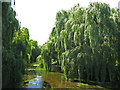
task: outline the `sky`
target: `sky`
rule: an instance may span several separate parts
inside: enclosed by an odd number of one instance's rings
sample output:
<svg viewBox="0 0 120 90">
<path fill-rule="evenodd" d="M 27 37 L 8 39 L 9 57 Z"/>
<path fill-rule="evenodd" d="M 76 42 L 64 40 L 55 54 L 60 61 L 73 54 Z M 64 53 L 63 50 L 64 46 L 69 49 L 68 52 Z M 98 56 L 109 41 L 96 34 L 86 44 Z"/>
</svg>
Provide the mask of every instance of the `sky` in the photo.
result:
<svg viewBox="0 0 120 90">
<path fill-rule="evenodd" d="M 75 5 L 79 3 L 80 6 L 83 7 L 88 7 L 90 1 L 91 2 L 104 2 L 110 5 L 111 9 L 112 8 L 118 7 L 118 1 L 120 1 L 120 0 L 15 0 L 15 6 L 13 6 L 13 7 L 17 14 L 16 18 L 21 22 L 21 26 L 24 27 L 28 28 L 29 29 L 30 39 L 32 39 L 38 41 L 38 44 L 42 46 L 49 38 L 50 32 L 51 34 L 52 29 L 55 25 L 56 13 L 61 10 L 63 9 L 64 10 L 68 10 L 70 9 Z M 13 3 L 13 0 L 12 1 Z"/>
</svg>

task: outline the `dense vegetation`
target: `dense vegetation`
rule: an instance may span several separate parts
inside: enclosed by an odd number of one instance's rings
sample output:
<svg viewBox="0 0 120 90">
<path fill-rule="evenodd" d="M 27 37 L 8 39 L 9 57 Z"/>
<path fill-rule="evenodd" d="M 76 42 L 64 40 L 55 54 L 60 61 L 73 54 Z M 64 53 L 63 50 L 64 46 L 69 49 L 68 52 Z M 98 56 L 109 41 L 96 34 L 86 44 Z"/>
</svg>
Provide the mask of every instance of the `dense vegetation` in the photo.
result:
<svg viewBox="0 0 120 90">
<path fill-rule="evenodd" d="M 17 88 L 21 87 L 22 77 L 25 72 L 25 67 L 26 69 L 29 65 L 29 64 L 37 61 L 40 63 L 40 67 L 44 68 L 49 71 L 53 71 L 53 65 L 57 66 L 57 67 L 61 70 L 59 71 L 64 73 L 67 80 L 71 80 L 73 81 L 77 79 L 81 81 L 94 81 L 103 85 L 107 82 L 112 86 L 115 87 L 119 87 L 120 79 L 120 24 L 120 19 L 118 16 L 118 11 L 113 8 L 110 8 L 108 4 L 102 3 L 91 3 L 88 8 L 80 8 L 79 4 L 75 6 L 69 10 L 63 10 L 59 11 L 56 15 L 56 26 L 53 28 L 48 40 L 42 47 L 38 45 L 37 41 L 35 41 L 29 38 L 29 31 L 26 27 L 21 28 L 19 22 L 16 18 L 16 13 L 12 8 L 10 3 L 2 3 L 2 87 L 5 88 Z"/>
<path fill-rule="evenodd" d="M 72 80 L 79 79 L 80 81 L 84 80 L 91 81 L 96 81 L 96 83 L 100 83 L 102 85 L 106 84 L 104 83 L 109 81 L 111 85 L 114 85 L 114 87 L 118 87 L 120 82 L 120 30 L 120 19 L 118 16 L 118 11 L 113 8 L 110 8 L 108 4 L 102 3 L 90 3 L 89 7 L 87 8 L 80 8 L 79 4 L 75 6 L 69 10 L 63 10 L 59 11 L 56 15 L 56 25 L 53 29 L 49 37 L 49 41 L 46 42 L 41 48 L 41 53 L 37 58 L 41 65 L 41 67 L 43 67 L 50 71 L 52 70 L 52 65 L 56 65 L 61 68 L 61 72 L 64 72 L 65 75 L 67 80 Z"/>
<path fill-rule="evenodd" d="M 21 87 L 22 77 L 25 71 L 25 69 L 30 63 L 35 62 L 37 57 L 40 54 L 41 50 L 39 45 L 38 47 L 37 41 L 36 41 L 29 39 L 29 32 L 27 28 L 21 28 L 19 22 L 16 18 L 16 13 L 11 6 L 11 4 L 9 3 L 2 3 L 2 88 L 19 88 Z"/>
</svg>

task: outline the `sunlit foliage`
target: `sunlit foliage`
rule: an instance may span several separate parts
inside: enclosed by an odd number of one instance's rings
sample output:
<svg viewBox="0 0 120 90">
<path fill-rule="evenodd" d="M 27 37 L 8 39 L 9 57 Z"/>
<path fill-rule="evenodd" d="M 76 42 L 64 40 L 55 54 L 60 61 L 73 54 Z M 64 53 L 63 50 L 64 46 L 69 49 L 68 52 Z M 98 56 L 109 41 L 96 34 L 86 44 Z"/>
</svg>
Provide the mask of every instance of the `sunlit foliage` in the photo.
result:
<svg viewBox="0 0 120 90">
<path fill-rule="evenodd" d="M 114 8 L 110 8 L 107 4 L 103 3 L 99 3 L 95 2 L 96 3 L 90 3 L 89 7 L 87 8 L 80 8 L 79 4 L 75 6 L 69 10 L 63 10 L 59 11 L 56 15 L 56 25 L 53 29 L 50 35 L 49 40 L 49 41 L 42 46 L 42 52 L 41 56 L 43 61 L 47 64 L 47 68 L 50 68 L 54 61 L 58 63 L 56 65 L 61 67 L 61 71 L 64 72 L 65 76 L 66 76 L 67 80 L 73 80 L 77 78 L 77 79 L 82 80 L 87 80 L 87 81 L 91 80 L 99 82 L 100 82 L 103 86 L 105 82 L 109 82 L 113 85 L 118 85 L 118 82 L 120 82 L 120 46 L 120 35 L 119 37 L 120 31 L 120 21 L 118 16 L 118 12 Z"/>
<path fill-rule="evenodd" d="M 16 18 L 16 13 L 11 6 L 10 3 L 2 3 L 2 88 L 20 88 L 24 72 L 25 72 L 25 68 L 32 62 L 36 62 L 36 59 L 38 55 L 39 55 L 41 51 L 40 46 L 39 47 L 37 41 L 31 40 L 29 38 L 29 30 L 26 28 L 25 27 L 21 28 L 19 24 L 19 22 Z"/>
</svg>

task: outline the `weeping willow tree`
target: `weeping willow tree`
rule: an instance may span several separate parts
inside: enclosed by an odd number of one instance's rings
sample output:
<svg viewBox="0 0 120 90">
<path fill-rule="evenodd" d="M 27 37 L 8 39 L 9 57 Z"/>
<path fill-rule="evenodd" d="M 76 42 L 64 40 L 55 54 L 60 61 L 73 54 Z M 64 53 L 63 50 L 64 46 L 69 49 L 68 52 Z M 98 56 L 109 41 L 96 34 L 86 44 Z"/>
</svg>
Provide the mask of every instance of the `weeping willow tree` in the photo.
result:
<svg viewBox="0 0 120 90">
<path fill-rule="evenodd" d="M 25 27 L 21 28 L 19 24 L 19 22 L 16 18 L 16 13 L 11 6 L 11 4 L 9 3 L 4 3 L 3 1 L 2 6 L 2 39 L 2 88 L 18 88 L 22 87 L 21 84 L 23 76 L 23 75 L 25 71 L 26 66 L 32 62 L 36 62 L 36 59 L 39 54 L 40 54 L 41 50 L 39 46 L 38 45 L 37 41 L 36 41 L 29 39 L 29 30 L 26 28 Z"/>
<path fill-rule="evenodd" d="M 2 12 L 3 10 L 2 15 L 2 88 L 20 88 L 21 86 L 22 76 L 24 72 L 24 62 L 23 58 L 20 53 L 20 52 L 24 50 L 23 44 L 22 42 L 18 40 L 18 42 L 14 45 L 13 41 L 15 32 L 19 32 L 20 30 L 19 21 L 15 18 L 16 14 L 16 12 L 11 8 L 10 3 L 2 3 Z M 21 47 L 21 48 L 19 47 L 20 45 Z"/>
<path fill-rule="evenodd" d="M 89 35 L 90 47 L 92 50 L 93 54 L 94 62 L 97 68 L 95 68 L 95 77 L 97 81 L 101 81 L 99 79 L 103 82 L 107 79 L 106 74 L 108 74 L 110 78 L 108 79 L 112 82 L 113 81 L 115 81 L 115 63 L 117 59 L 117 41 L 117 28 L 114 20 L 111 16 L 111 13 L 110 8 L 107 4 L 103 4 L 93 3 L 95 4 L 91 4 L 88 10 L 87 9 L 86 22 L 87 22 Z M 99 78 L 100 76 L 101 78 Z M 89 20 L 90 19 L 92 20 Z"/>
<path fill-rule="evenodd" d="M 49 59 L 44 60 L 46 64 L 50 60 L 56 58 L 55 60 L 58 64 L 57 65 L 61 66 L 61 71 L 63 71 L 65 75 L 67 80 L 75 80 L 76 78 L 80 80 L 80 81 L 85 80 L 89 81 L 90 80 L 94 81 L 99 82 L 104 86 L 105 82 L 109 82 L 113 85 L 115 84 L 119 86 L 118 83 L 120 80 L 120 72 L 119 68 L 120 64 L 119 56 L 119 43 L 120 39 L 119 37 L 120 29 L 119 24 L 120 26 L 120 21 L 118 16 L 118 12 L 114 8 L 110 8 L 108 4 L 94 2 L 96 3 L 90 3 L 89 7 L 87 8 L 81 8 L 79 4 L 75 6 L 69 10 L 63 10 L 59 11 L 56 15 L 56 25 L 53 29 L 50 35 L 49 40 L 48 42 L 52 42 L 53 47 L 51 48 L 43 49 L 43 52 L 48 53 L 49 51 L 53 53 L 48 55 L 45 57 L 49 57 Z M 47 42 L 46 44 L 41 47 L 49 46 Z M 52 65 L 54 61 L 50 61 Z M 44 55 L 40 55 L 44 58 L 45 59 Z"/>
<path fill-rule="evenodd" d="M 32 54 L 32 49 L 33 51 L 32 46 L 33 46 L 30 39 L 29 38 L 29 32 L 27 28 L 23 27 L 24 28 L 20 29 L 20 31 L 14 33 L 14 35 L 12 43 L 12 47 L 14 51 L 15 52 L 21 55 L 21 56 L 24 60 L 26 66 L 28 66 L 29 63 L 30 65 L 31 59 L 30 61 Z M 16 46 L 15 48 L 13 47 Z M 18 49 L 17 51 L 15 50 Z"/>
</svg>

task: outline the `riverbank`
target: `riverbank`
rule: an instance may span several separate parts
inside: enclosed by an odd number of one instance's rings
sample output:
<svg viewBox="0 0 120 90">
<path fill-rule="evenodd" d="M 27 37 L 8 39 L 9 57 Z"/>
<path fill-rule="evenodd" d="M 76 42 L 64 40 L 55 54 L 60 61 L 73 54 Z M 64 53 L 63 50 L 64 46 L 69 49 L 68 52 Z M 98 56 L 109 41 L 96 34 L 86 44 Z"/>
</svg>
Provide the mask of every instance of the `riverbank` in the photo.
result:
<svg viewBox="0 0 120 90">
<path fill-rule="evenodd" d="M 26 72 L 23 78 L 23 80 L 24 80 L 22 85 L 24 89 L 25 88 L 29 88 L 28 87 L 30 81 L 35 81 L 33 80 L 37 77 L 35 76 L 41 76 L 42 77 L 41 81 L 42 80 L 44 86 L 42 87 L 46 88 L 45 85 L 48 84 L 47 86 L 51 87 L 52 88 L 93 88 L 91 89 L 98 88 L 106 89 L 97 85 L 91 85 L 83 83 L 78 82 L 68 81 L 65 79 L 64 73 L 54 72 L 45 71 L 43 68 L 38 68 L 38 67 L 34 65 L 33 67 L 29 67 L 27 70 L 26 68 Z"/>
</svg>

